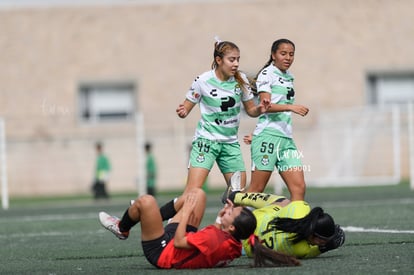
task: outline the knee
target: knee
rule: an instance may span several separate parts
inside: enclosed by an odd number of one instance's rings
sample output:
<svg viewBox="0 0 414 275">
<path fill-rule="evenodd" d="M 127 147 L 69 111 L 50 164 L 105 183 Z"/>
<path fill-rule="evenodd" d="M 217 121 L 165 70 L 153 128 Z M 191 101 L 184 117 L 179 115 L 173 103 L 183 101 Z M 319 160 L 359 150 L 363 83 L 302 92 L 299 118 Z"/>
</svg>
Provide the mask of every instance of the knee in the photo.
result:
<svg viewBox="0 0 414 275">
<path fill-rule="evenodd" d="M 206 195 L 203 189 L 201 188 L 193 188 L 189 191 L 193 192 L 198 196 L 204 196 Z"/>
<path fill-rule="evenodd" d="M 192 193 L 196 195 L 194 196 L 196 196 L 198 200 L 205 200 L 206 198 L 206 193 L 200 188 L 193 188 L 189 189 L 186 193 L 187 194 Z"/>
<path fill-rule="evenodd" d="M 206 195 L 205 191 L 200 188 L 196 188 L 195 191 L 197 196 L 198 196 L 202 198 L 206 197 Z"/>
<path fill-rule="evenodd" d="M 298 188 L 303 189 L 307 188 L 306 187 L 305 181 L 299 181 L 297 184 Z"/>
<path fill-rule="evenodd" d="M 196 188 L 195 192 L 196 192 L 197 199 L 200 201 L 206 201 L 206 195 L 205 191 L 204 191 L 200 188 Z"/>
<path fill-rule="evenodd" d="M 156 199 L 152 196 L 147 194 L 139 197 L 132 205 L 133 206 L 139 209 L 155 207 L 159 207 L 157 206 L 157 202 Z"/>
</svg>

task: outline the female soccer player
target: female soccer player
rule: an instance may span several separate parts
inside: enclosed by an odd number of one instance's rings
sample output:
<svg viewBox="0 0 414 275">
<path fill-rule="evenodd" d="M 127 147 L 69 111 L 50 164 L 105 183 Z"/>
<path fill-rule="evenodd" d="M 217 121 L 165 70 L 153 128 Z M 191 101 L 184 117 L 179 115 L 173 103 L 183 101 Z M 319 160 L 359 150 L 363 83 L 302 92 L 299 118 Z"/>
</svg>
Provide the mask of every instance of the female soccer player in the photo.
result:
<svg viewBox="0 0 414 275">
<path fill-rule="evenodd" d="M 230 200 L 223 209 L 219 211 L 215 224 L 207 226 L 201 230 L 197 231 L 205 211 L 206 197 L 202 189 L 196 188 L 185 195 L 182 205 L 176 204 L 179 210 L 164 228 L 162 219 L 155 198 L 150 195 L 144 195 L 137 199 L 126 211 L 121 220 L 104 212 L 99 212 L 99 218 L 102 225 L 120 239 L 124 240 L 128 238 L 130 229 L 140 221 L 141 227 L 141 237 L 144 254 L 148 261 L 157 268 L 169 269 L 174 268 L 198 268 L 221 267 L 226 265 L 236 258 L 241 256 L 242 245 L 240 240 L 248 238 L 256 228 L 256 220 L 251 211 L 244 207 L 234 207 Z M 271 261 L 271 266 L 284 266 L 299 265 L 299 261 L 292 257 L 268 249 L 258 244 L 255 253 Z M 255 266 L 263 266 L 260 261 Z"/>
<path fill-rule="evenodd" d="M 192 84 L 183 103 L 178 106 L 176 113 L 181 118 L 187 117 L 196 104 L 200 105 L 201 118 L 196 129 L 190 154 L 189 167 L 186 186 L 184 193 L 196 187 L 201 188 L 215 162 L 224 176 L 226 182 L 229 182 L 230 178 L 235 171 L 241 171 L 241 188 L 245 188 L 246 180 L 245 167 L 238 139 L 238 132 L 242 103 L 249 116 L 256 117 L 263 113 L 270 107 L 269 99 L 263 99 L 260 104 L 256 105 L 247 77 L 239 70 L 240 50 L 234 43 L 227 41 L 216 41 L 214 49 L 212 69 L 198 76 Z M 170 218 L 175 214 L 174 203 L 170 201 L 160 209 L 164 220 Z"/>
<path fill-rule="evenodd" d="M 255 208 L 253 213 L 257 221 L 257 226 L 254 234 L 260 239 L 263 245 L 276 251 L 300 258 L 313 258 L 327 251 L 340 247 L 345 242 L 345 235 L 340 226 L 335 224 L 333 218 L 319 207 L 311 209 L 307 202 L 303 201 L 290 201 L 284 197 L 263 193 L 248 193 L 234 192 L 230 194 L 229 198 L 236 205 L 246 206 Z M 243 246 L 248 256 L 253 256 L 251 243 L 259 240 L 243 241 Z"/>
<path fill-rule="evenodd" d="M 292 201 L 299 200 L 304 200 L 305 190 L 305 184 L 301 155 L 296 146 L 292 138 L 292 131 L 291 114 L 294 113 L 304 116 L 309 112 L 308 108 L 304 106 L 294 104 L 294 99 L 295 93 L 293 85 L 294 78 L 288 71 L 294 60 L 295 50 L 295 45 L 289 40 L 285 39 L 275 40 L 272 46 L 270 58 L 258 74 L 256 84 L 260 102 L 266 102 L 271 101 L 271 106 L 266 113 L 261 115 L 255 128 L 251 142 L 251 151 L 252 167 L 251 182 L 247 192 L 263 192 L 273 171 L 276 166 L 290 193 Z"/>
</svg>

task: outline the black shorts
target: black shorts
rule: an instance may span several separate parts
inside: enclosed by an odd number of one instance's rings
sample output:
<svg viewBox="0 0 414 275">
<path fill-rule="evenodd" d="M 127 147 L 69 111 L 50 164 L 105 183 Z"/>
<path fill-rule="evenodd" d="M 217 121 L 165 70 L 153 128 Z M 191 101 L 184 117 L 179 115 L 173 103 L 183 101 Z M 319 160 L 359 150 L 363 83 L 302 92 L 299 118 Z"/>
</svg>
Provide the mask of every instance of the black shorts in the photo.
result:
<svg viewBox="0 0 414 275">
<path fill-rule="evenodd" d="M 170 223 L 165 226 L 164 230 L 164 234 L 160 237 L 156 239 L 147 241 L 142 241 L 142 246 L 144 254 L 148 261 L 153 265 L 157 267 L 157 263 L 160 256 L 162 252 L 167 245 L 174 237 L 176 230 L 178 226 L 178 223 Z M 196 232 L 197 228 L 193 226 L 187 225 L 186 232 Z"/>
</svg>

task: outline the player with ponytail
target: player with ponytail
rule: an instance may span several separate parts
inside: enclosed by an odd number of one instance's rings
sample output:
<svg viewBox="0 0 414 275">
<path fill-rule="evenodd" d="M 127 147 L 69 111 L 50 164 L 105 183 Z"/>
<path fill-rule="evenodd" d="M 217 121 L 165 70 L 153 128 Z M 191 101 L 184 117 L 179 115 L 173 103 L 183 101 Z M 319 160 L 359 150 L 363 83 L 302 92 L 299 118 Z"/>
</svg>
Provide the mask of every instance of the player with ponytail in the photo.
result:
<svg viewBox="0 0 414 275">
<path fill-rule="evenodd" d="M 241 189 L 246 185 L 246 170 L 238 138 L 238 133 L 242 108 L 243 106 L 247 114 L 252 117 L 257 117 L 265 112 L 270 106 L 270 100 L 264 100 L 256 106 L 247 76 L 239 70 L 240 51 L 237 45 L 229 41 L 222 41 L 216 38 L 213 54 L 213 61 L 210 70 L 196 77 L 187 93 L 184 101 L 177 107 L 176 112 L 180 118 L 186 118 L 194 107 L 198 104 L 200 108 L 201 117 L 195 130 L 189 159 L 187 183 L 183 194 L 194 188 L 201 188 L 205 182 L 215 162 L 224 177 L 227 184 L 232 176 L 236 171 L 241 171 Z M 173 205 L 183 199 L 179 197 L 175 201 L 171 201 L 162 206 L 160 210 L 164 221 L 170 218 L 175 214 L 177 207 Z"/>
<path fill-rule="evenodd" d="M 334 219 L 320 207 L 315 207 L 311 209 L 308 203 L 304 201 L 290 201 L 285 198 L 286 197 L 263 193 L 248 193 L 234 192 L 230 194 L 229 198 L 236 205 L 246 206 L 254 208 L 253 213 L 257 221 L 257 226 L 254 234 L 258 237 L 263 245 L 276 251 L 299 258 L 311 258 L 319 256 L 320 254 L 337 248 L 343 245 L 345 241 L 345 234 L 339 225 L 335 224 Z M 248 256 L 254 257 L 254 248 L 249 241 L 243 241 L 243 246 Z"/>
<path fill-rule="evenodd" d="M 103 212 L 99 212 L 99 219 L 102 226 L 111 232 L 119 239 L 126 240 L 132 227 L 139 223 L 141 227 L 141 239 L 144 255 L 151 264 L 160 269 L 189 269 L 219 267 L 225 266 L 242 255 L 242 245 L 241 240 L 250 238 L 255 230 L 256 226 L 256 219 L 252 212 L 246 207 L 236 206 L 230 201 L 218 212 L 216 222 L 199 230 L 206 206 L 206 196 L 203 190 L 199 188 L 195 188 L 186 194 L 182 204 L 178 205 L 179 210 L 164 228 L 161 216 L 157 206 L 157 202 L 152 195 L 144 195 L 135 200 L 120 219 Z M 256 248 L 253 253 L 257 256 L 252 266 L 290 266 L 299 265 L 299 261 L 292 257 L 281 254 L 262 246 L 259 241 L 252 245 Z"/>
<path fill-rule="evenodd" d="M 303 165 L 301 160 L 302 154 L 298 149 L 293 139 L 292 122 L 292 114 L 297 114 L 301 116 L 306 116 L 310 110 L 306 107 L 295 103 L 294 76 L 290 73 L 289 68 L 293 64 L 295 55 L 295 44 L 291 41 L 285 38 L 274 41 L 271 47 L 270 56 L 268 60 L 256 76 L 256 91 L 260 102 L 265 101 L 271 101 L 271 106 L 264 114 L 260 115 L 253 134 L 245 136 L 244 141 L 251 145 L 251 158 L 252 166 L 251 181 L 247 192 L 263 192 L 275 168 L 276 168 L 287 187 L 290 193 L 290 198 L 292 201 L 299 200 L 304 200 L 306 187 L 304 176 L 304 172 L 308 168 Z"/>
</svg>

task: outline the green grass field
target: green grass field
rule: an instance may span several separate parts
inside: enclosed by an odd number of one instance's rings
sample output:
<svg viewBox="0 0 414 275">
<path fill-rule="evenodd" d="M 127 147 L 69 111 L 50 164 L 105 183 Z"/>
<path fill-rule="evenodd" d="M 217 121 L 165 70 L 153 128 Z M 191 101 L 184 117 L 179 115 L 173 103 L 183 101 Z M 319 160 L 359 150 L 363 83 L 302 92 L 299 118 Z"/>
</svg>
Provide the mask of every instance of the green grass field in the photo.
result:
<svg viewBox="0 0 414 275">
<path fill-rule="evenodd" d="M 311 206 L 321 206 L 334 217 L 336 222 L 343 226 L 346 233 L 346 241 L 344 246 L 314 259 L 302 260 L 302 265 L 298 267 L 280 268 L 249 268 L 250 259 L 243 257 L 235 261 L 227 268 L 192 270 L 158 270 L 148 263 L 142 253 L 139 235 L 139 225 L 133 229 L 128 240 L 120 241 L 100 226 L 97 216 L 100 209 L 119 216 L 124 212 L 133 194 L 117 195 L 107 202 L 95 202 L 86 196 L 80 197 L 21 199 L 10 200 L 10 210 L 0 210 L 0 274 L 156 274 L 161 273 L 176 274 L 242 274 L 246 272 L 250 274 L 391 274 L 414 274 L 414 192 L 410 190 L 407 183 L 394 186 L 347 188 L 334 188 L 324 189 L 308 188 L 306 196 Z M 220 192 L 209 192 L 207 209 L 203 225 L 213 222 L 220 205 Z M 175 194 L 160 194 L 157 199 L 163 204 Z"/>
</svg>

